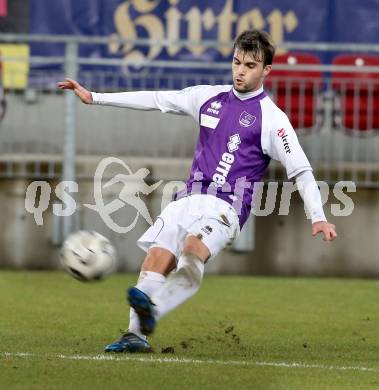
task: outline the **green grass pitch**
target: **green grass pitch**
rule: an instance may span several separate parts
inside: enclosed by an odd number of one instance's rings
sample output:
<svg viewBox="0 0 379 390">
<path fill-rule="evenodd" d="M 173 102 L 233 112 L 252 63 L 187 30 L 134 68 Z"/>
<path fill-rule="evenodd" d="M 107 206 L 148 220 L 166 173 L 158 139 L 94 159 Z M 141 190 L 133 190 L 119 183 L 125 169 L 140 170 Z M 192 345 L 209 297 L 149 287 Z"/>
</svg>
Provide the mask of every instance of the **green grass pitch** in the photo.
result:
<svg viewBox="0 0 379 390">
<path fill-rule="evenodd" d="M 118 274 L 100 283 L 81 283 L 61 272 L 21 272 L 1 271 L 0 276 L 0 389 L 244 389 L 366 389 L 379 387 L 379 282 L 372 280 L 206 276 L 202 288 L 196 296 L 160 322 L 151 341 L 155 351 L 150 354 L 102 354 L 103 346 L 118 337 L 120 329 L 125 329 L 128 321 L 128 308 L 125 302 L 125 288 L 133 284 L 137 276 Z"/>
</svg>

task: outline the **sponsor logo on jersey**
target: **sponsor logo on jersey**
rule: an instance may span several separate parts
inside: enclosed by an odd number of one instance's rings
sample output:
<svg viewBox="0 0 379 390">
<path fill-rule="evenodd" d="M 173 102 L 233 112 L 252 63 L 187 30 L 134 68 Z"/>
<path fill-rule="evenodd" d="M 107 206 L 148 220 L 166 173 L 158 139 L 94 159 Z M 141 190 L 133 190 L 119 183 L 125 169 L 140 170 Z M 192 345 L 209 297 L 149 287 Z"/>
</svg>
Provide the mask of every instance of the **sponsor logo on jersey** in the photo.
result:
<svg viewBox="0 0 379 390">
<path fill-rule="evenodd" d="M 253 125 L 256 119 L 256 117 L 250 114 L 245 111 L 243 111 L 240 115 L 239 120 L 239 124 L 244 127 L 248 127 Z"/>
<path fill-rule="evenodd" d="M 228 152 L 224 152 L 216 168 L 216 171 L 212 177 L 213 181 L 218 188 L 224 185 L 231 168 L 235 160 L 235 158 L 232 153 L 238 150 L 241 143 L 241 141 L 238 133 L 237 133 L 229 137 L 229 141 L 227 144 Z"/>
<path fill-rule="evenodd" d="M 212 106 L 207 109 L 207 112 L 211 113 L 215 115 L 219 115 L 219 110 L 220 110 L 222 106 L 221 102 L 217 101 L 213 101 L 210 106 Z"/>
<path fill-rule="evenodd" d="M 238 133 L 237 133 L 233 135 L 229 138 L 229 141 L 227 145 L 228 149 L 230 153 L 234 152 L 239 149 L 239 145 L 241 142 L 240 138 Z"/>
<path fill-rule="evenodd" d="M 287 139 L 288 136 L 284 128 L 282 128 L 277 130 L 277 134 L 282 140 L 284 147 L 286 153 L 291 153 L 291 151 L 289 143 Z"/>
</svg>

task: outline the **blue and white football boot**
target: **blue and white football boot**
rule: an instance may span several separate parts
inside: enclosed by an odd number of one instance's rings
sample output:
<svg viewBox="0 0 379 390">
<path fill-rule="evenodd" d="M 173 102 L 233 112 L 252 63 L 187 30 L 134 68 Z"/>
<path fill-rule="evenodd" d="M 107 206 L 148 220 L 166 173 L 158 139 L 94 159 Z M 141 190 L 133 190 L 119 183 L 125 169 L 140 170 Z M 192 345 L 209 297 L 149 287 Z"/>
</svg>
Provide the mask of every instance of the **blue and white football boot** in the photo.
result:
<svg viewBox="0 0 379 390">
<path fill-rule="evenodd" d="M 106 352 L 113 352 L 120 353 L 124 352 L 129 353 L 140 353 L 151 352 L 152 348 L 147 340 L 131 332 L 126 332 L 128 333 L 123 334 L 119 339 L 112 343 L 106 346 L 104 350 Z"/>
<path fill-rule="evenodd" d="M 154 304 L 147 295 L 136 287 L 132 287 L 127 290 L 127 299 L 130 305 L 135 311 L 139 317 L 141 333 L 145 335 L 149 335 L 153 333 L 156 325 L 156 321 L 154 315 Z"/>
</svg>

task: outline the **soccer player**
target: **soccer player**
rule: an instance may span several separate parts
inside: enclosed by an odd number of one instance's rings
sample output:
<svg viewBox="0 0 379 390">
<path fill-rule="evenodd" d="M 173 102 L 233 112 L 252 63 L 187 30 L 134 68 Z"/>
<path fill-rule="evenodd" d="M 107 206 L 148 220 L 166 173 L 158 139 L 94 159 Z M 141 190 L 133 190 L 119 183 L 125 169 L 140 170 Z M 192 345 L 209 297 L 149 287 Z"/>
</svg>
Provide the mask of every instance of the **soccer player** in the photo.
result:
<svg viewBox="0 0 379 390">
<path fill-rule="evenodd" d="M 71 89 L 84 103 L 106 105 L 145 110 L 159 110 L 163 112 L 191 116 L 201 126 L 190 175 L 186 183 L 186 190 L 176 195 L 176 199 L 165 208 L 156 221 L 138 240 L 138 245 L 147 252 L 136 286 L 127 290 L 127 298 L 131 306 L 128 332 L 119 339 L 105 347 L 106 352 L 146 352 L 152 350 L 146 336 L 154 331 L 157 321 L 195 294 L 200 287 L 204 271 L 204 265 L 235 239 L 250 213 L 255 183 L 260 181 L 271 159 L 279 160 L 285 168 L 289 179 L 295 179 L 300 193 L 312 219 L 312 235 L 322 233 L 325 241 L 330 242 L 337 237 L 334 225 L 326 221 L 317 184 L 312 173 L 312 169 L 298 141 L 294 130 L 285 114 L 276 106 L 263 89 L 264 78 L 270 73 L 275 49 L 267 33 L 255 30 L 243 32 L 235 41 L 232 67 L 233 85 L 200 85 L 177 91 L 149 91 L 114 93 L 91 93 L 74 80 L 68 79 L 57 84 L 60 89 Z"/>
</svg>

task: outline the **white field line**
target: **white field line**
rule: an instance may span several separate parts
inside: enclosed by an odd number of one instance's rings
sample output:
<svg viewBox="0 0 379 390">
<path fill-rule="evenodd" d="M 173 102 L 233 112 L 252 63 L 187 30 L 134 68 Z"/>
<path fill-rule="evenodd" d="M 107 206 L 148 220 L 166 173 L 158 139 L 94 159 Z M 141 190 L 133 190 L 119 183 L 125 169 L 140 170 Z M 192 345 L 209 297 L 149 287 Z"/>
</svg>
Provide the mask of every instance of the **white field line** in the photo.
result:
<svg viewBox="0 0 379 390">
<path fill-rule="evenodd" d="M 379 368 L 374 368 L 358 366 L 331 366 L 319 364 L 311 364 L 292 362 L 278 362 L 256 361 L 250 361 L 222 360 L 178 358 L 162 357 L 161 358 L 152 356 L 147 357 L 119 355 L 93 355 L 95 356 L 52 354 L 46 355 L 30 353 L 13 352 L 0 352 L 0 357 L 11 358 L 36 358 L 43 359 L 47 357 L 66 360 L 102 361 L 133 361 L 145 363 L 159 363 L 200 364 L 222 365 L 239 366 L 255 366 L 272 367 L 304 369 L 315 369 L 335 371 L 347 371 L 370 372 L 379 373 Z"/>
</svg>

